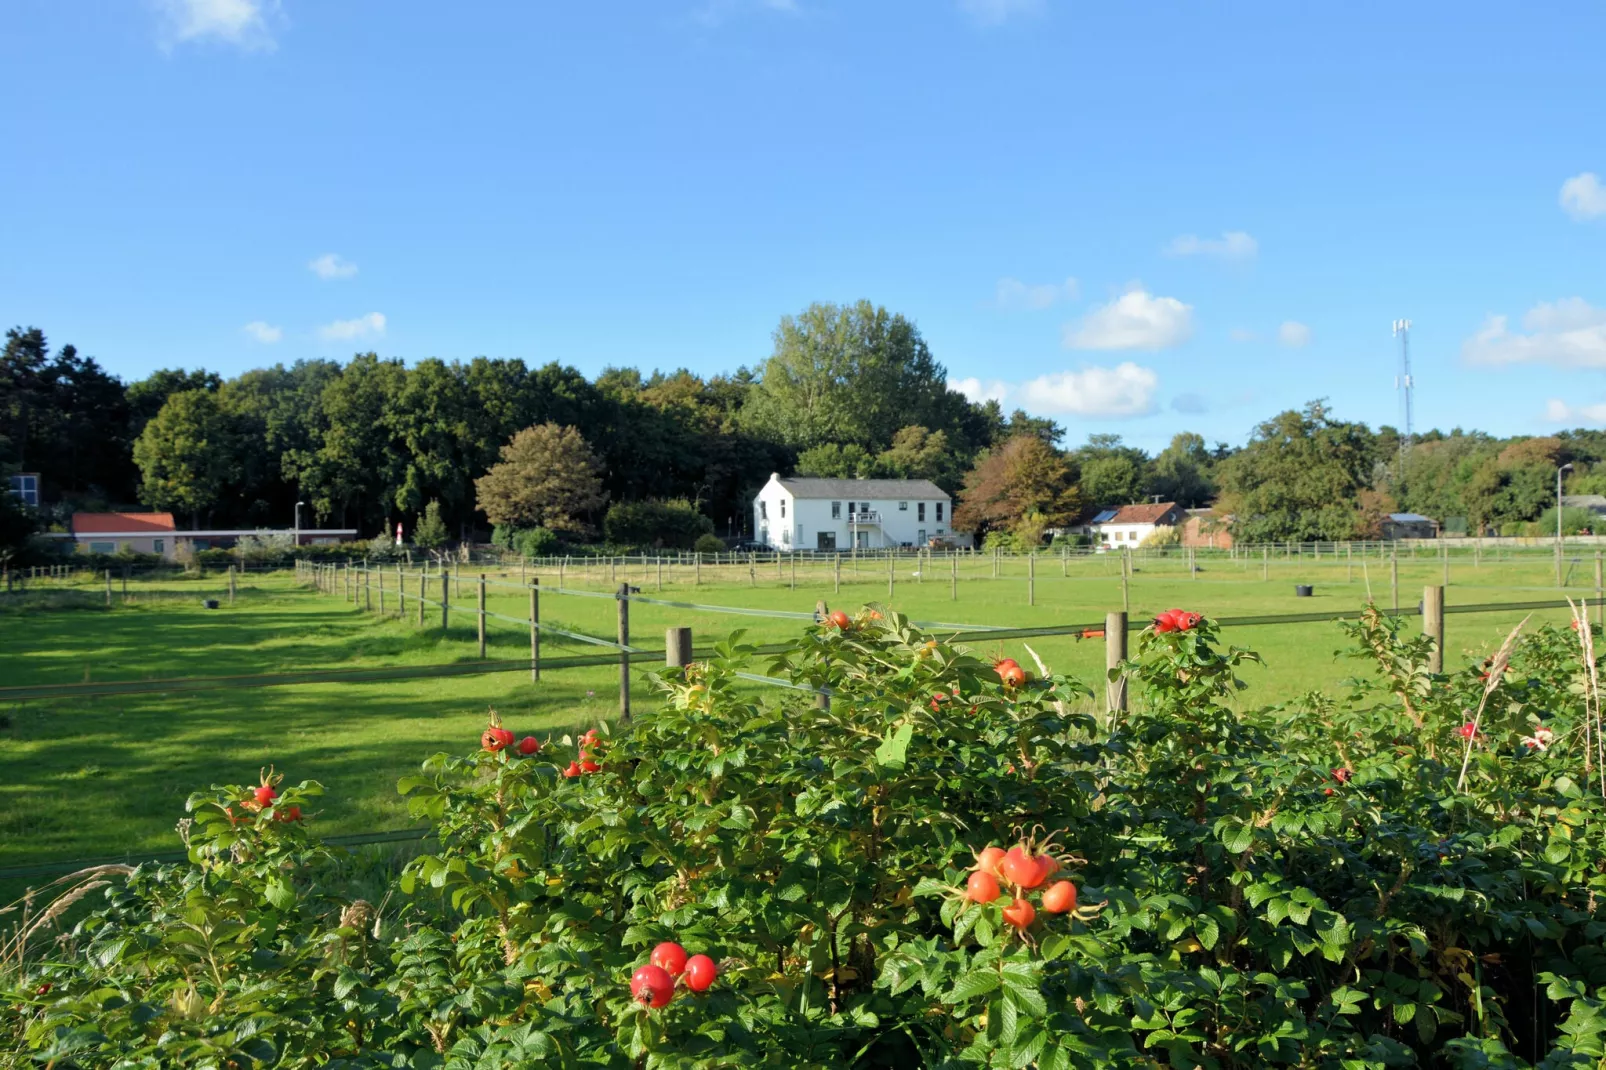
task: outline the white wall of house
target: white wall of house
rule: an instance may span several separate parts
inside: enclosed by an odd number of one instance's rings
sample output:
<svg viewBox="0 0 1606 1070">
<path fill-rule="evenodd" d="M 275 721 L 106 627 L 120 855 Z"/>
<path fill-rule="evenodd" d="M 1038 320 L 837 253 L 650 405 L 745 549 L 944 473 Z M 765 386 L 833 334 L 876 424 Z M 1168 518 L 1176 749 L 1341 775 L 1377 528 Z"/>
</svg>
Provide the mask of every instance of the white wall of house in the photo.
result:
<svg viewBox="0 0 1606 1070">
<path fill-rule="evenodd" d="M 952 502 L 947 496 L 933 497 L 928 491 L 903 497 L 877 497 L 865 492 L 840 498 L 797 497 L 774 475 L 759 492 L 753 504 L 755 541 L 776 550 L 845 551 L 856 545 L 862 548 L 925 546 L 930 539 L 941 538 L 968 543 L 968 537 L 956 536 L 951 526 Z"/>
<path fill-rule="evenodd" d="M 1098 526 L 1098 540 L 1102 545 L 1113 547 L 1135 547 L 1155 531 L 1157 525 L 1150 523 L 1126 523 L 1122 524 L 1106 523 Z"/>
</svg>

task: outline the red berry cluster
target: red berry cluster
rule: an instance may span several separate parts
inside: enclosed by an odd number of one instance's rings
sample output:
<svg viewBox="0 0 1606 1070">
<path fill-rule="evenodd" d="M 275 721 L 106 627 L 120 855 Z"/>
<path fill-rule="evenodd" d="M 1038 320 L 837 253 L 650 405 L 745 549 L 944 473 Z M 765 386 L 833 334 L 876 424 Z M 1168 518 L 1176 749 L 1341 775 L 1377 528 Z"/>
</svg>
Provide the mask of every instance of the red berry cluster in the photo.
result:
<svg viewBox="0 0 1606 1070">
<path fill-rule="evenodd" d="M 994 668 L 1005 688 L 1013 690 L 1022 686 L 1026 683 L 1027 677 L 1026 672 L 1015 659 L 1006 657 L 994 662 Z"/>
<path fill-rule="evenodd" d="M 541 742 L 532 736 L 527 736 L 517 742 L 516 747 L 514 734 L 503 726 L 498 716 L 493 711 L 488 726 L 482 734 L 480 742 L 482 750 L 492 754 L 500 752 L 510 747 L 514 747 L 519 755 L 527 757 L 535 754 L 541 749 Z"/>
<path fill-rule="evenodd" d="M 563 772 L 564 777 L 571 778 L 596 772 L 601 768 L 595 759 L 596 755 L 594 749 L 600 747 L 601 743 L 598 732 L 594 728 L 580 736 L 579 756 L 577 760 L 573 760 Z"/>
<path fill-rule="evenodd" d="M 663 942 L 653 949 L 648 964 L 637 969 L 631 979 L 631 993 L 634 1000 L 652 1009 L 663 1008 L 673 999 L 677 980 L 693 993 L 704 993 L 717 978 L 718 968 L 709 956 L 700 954 L 689 957 L 682 946 L 674 942 Z"/>
<path fill-rule="evenodd" d="M 1157 634 L 1188 631 L 1197 626 L 1202 620 L 1202 615 L 1194 612 L 1177 609 L 1173 609 L 1162 612 L 1154 618 L 1153 627 Z"/>
<path fill-rule="evenodd" d="M 270 768 L 260 773 L 260 784 L 251 790 L 241 804 L 243 810 L 255 814 L 273 807 L 279 796 L 276 787 L 283 779 L 281 774 L 277 774 Z M 293 804 L 288 806 L 274 809 L 273 820 L 279 822 L 294 822 L 302 819 L 301 807 Z M 237 818 L 232 807 L 224 807 L 232 825 L 240 822 L 250 818 Z"/>
<path fill-rule="evenodd" d="M 980 851 L 962 894 L 968 901 L 979 904 L 992 903 L 1005 893 L 1001 883 L 1012 889 L 1011 901 L 1002 910 L 1004 921 L 1018 930 L 1026 930 L 1034 921 L 1038 912 L 1026 894 L 1044 885 L 1060 868 L 1060 861 L 1047 851 L 1036 852 L 1031 844 L 1024 841 L 1006 851 L 996 846 L 989 846 Z M 1077 911 L 1077 888 L 1070 880 L 1059 880 L 1042 889 L 1041 900 L 1043 909 L 1053 915 Z"/>
</svg>

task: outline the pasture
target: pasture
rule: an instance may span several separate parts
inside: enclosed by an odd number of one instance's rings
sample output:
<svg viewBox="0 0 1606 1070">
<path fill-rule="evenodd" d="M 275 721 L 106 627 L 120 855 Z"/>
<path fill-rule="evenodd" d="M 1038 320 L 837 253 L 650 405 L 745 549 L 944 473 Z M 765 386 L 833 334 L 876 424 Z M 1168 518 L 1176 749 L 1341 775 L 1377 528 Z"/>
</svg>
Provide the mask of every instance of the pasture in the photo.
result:
<svg viewBox="0 0 1606 1070">
<path fill-rule="evenodd" d="M 488 578 L 487 619 L 487 658 L 528 659 L 528 581 L 540 578 L 542 626 L 612 640 L 618 622 L 617 584 L 629 582 L 647 599 L 738 609 L 809 613 L 819 601 L 850 610 L 877 601 L 918 620 L 1016 629 L 1078 623 L 1096 627 L 1124 602 L 1120 560 L 1115 554 L 1063 559 L 1046 555 L 1031 564 L 1020 558 L 898 559 L 883 559 L 820 558 L 662 568 L 651 558 L 527 569 L 463 565 L 450 577 L 451 627 L 442 634 L 438 606 L 426 604 L 422 629 L 412 597 L 398 614 L 394 569 L 386 573 L 386 614 L 377 611 L 377 580 L 350 601 L 344 572 L 331 593 L 318 592 L 288 572 L 242 578 L 234 604 L 206 611 L 200 599 L 223 594 L 217 574 L 137 583 L 106 608 L 93 578 L 0 603 L 0 687 L 466 664 L 478 660 L 475 608 L 480 571 Z M 225 687 L 204 691 L 0 700 L 0 867 L 50 860 L 172 851 L 179 845 L 174 828 L 188 793 L 212 783 L 252 781 L 264 765 L 326 785 L 315 816 L 324 836 L 402 828 L 411 825 L 394 783 L 430 754 L 476 737 L 492 707 L 519 733 L 557 734 L 616 714 L 619 669 L 608 665 L 548 670 L 535 685 L 526 670 L 436 678 Z M 1135 621 L 1177 605 L 1218 617 L 1347 612 L 1373 597 L 1386 608 L 1391 601 L 1389 561 L 1308 553 L 1301 558 L 1199 556 L 1200 571 L 1189 573 L 1184 557 L 1138 558 L 1124 593 Z M 1310 690 L 1337 691 L 1355 668 L 1336 654 L 1348 644 L 1336 624 L 1324 623 L 1241 625 L 1224 630 L 1225 641 L 1260 652 L 1266 662 L 1246 671 L 1253 703 L 1294 703 Z M 1557 590 L 1550 555 L 1450 557 L 1448 606 L 1594 596 L 1593 552 L 1568 564 L 1570 588 Z M 632 646 L 661 649 L 666 627 L 690 626 L 699 650 L 739 628 L 755 643 L 784 640 L 807 622 L 634 601 L 629 608 Z M 974 643 L 979 655 L 1011 654 L 1030 666 L 1027 642 L 1050 666 L 1097 686 L 1103 674 L 1103 641 L 1049 636 L 1023 641 Z M 1513 610 L 1448 616 L 1446 670 L 1482 657 L 1527 613 Z M 1398 560 L 1399 601 L 1406 609 L 1446 575 L 1445 561 L 1426 555 Z M 543 658 L 609 651 L 546 631 Z M 633 674 L 633 703 L 651 702 L 639 665 Z M 1566 610 L 1543 610 L 1533 620 L 1562 622 Z M 1295 583 L 1313 584 L 1314 597 L 1296 598 Z M 440 577 L 430 575 L 428 597 L 439 599 Z M 418 573 L 404 580 L 416 595 Z"/>
</svg>

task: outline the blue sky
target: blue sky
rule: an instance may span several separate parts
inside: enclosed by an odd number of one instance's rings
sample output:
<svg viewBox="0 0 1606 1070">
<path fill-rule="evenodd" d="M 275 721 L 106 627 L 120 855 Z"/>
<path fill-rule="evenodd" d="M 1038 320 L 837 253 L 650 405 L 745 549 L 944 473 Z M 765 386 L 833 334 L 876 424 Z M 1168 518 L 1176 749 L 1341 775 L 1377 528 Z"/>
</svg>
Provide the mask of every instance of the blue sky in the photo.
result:
<svg viewBox="0 0 1606 1070">
<path fill-rule="evenodd" d="M 1066 423 L 1069 443 L 1107 431 L 1154 450 L 1183 428 L 1235 443 L 1272 412 L 1325 395 L 1343 418 L 1396 423 L 1394 319 L 1411 318 L 1419 428 L 1461 426 L 1517 435 L 1606 422 L 1606 99 L 1599 86 L 1606 8 L 1597 3 L 1070 3 L 1059 0 L 670 0 L 582 4 L 397 0 L 11 0 L 0 9 L 9 88 L 0 107 L 0 322 L 37 325 L 130 379 L 168 365 L 223 371 L 369 349 L 403 358 L 497 356 L 570 363 L 591 375 L 610 364 L 715 372 L 762 360 L 779 316 L 818 300 L 870 299 L 913 318 L 955 381 Z"/>
</svg>

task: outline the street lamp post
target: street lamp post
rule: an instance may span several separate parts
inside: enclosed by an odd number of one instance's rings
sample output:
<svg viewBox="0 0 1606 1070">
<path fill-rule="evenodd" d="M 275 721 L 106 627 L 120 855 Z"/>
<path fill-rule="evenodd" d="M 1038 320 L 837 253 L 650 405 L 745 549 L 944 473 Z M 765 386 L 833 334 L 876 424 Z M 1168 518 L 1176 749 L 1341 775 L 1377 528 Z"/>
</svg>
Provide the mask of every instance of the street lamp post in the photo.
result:
<svg viewBox="0 0 1606 1070">
<path fill-rule="evenodd" d="M 1559 586 L 1561 580 L 1562 561 L 1564 540 L 1563 533 L 1563 473 L 1573 469 L 1573 464 L 1567 463 L 1558 467 L 1556 477 L 1556 506 L 1557 510 L 1556 533 L 1556 561 L 1557 581 Z"/>
<path fill-rule="evenodd" d="M 294 523 L 295 539 L 295 546 L 300 547 L 300 529 L 301 525 L 300 516 L 300 510 L 307 504 L 303 501 L 298 501 L 295 505 L 295 519 Z"/>
</svg>

